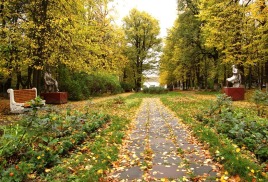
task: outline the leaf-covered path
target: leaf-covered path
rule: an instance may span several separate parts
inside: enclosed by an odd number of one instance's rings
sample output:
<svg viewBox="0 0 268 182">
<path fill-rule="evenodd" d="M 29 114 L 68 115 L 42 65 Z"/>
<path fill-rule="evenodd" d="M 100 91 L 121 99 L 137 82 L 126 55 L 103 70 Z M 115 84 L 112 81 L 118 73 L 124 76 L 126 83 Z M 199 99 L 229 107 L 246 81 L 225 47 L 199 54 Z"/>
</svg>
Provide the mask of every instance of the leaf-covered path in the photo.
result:
<svg viewBox="0 0 268 182">
<path fill-rule="evenodd" d="M 160 99 L 154 98 L 145 98 L 136 119 L 135 129 L 133 129 L 125 146 L 122 150 L 120 157 L 120 160 L 114 163 L 114 169 L 112 174 L 109 178 L 113 181 L 196 181 L 215 181 L 217 174 L 217 167 L 210 158 L 209 152 L 204 149 L 191 135 L 191 132 L 182 124 L 178 118 L 173 116 L 172 112 L 161 103 Z"/>
</svg>

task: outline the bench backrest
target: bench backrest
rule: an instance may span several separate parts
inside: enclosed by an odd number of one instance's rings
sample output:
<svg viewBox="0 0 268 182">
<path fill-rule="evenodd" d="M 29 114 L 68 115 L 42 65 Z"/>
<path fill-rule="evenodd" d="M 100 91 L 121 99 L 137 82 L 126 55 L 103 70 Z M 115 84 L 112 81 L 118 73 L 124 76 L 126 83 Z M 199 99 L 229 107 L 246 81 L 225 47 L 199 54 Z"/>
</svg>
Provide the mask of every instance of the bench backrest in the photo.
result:
<svg viewBox="0 0 268 182">
<path fill-rule="evenodd" d="M 19 103 L 23 103 L 28 102 L 31 100 L 36 98 L 36 89 L 24 89 L 20 90 L 14 90 L 14 98 L 15 102 Z"/>
</svg>

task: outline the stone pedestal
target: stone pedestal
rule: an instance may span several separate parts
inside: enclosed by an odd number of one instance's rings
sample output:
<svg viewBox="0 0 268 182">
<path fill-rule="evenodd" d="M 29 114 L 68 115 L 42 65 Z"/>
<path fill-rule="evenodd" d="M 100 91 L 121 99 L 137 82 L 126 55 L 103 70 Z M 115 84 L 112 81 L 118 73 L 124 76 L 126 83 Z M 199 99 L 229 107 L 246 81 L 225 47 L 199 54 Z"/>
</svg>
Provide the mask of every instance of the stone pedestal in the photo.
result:
<svg viewBox="0 0 268 182">
<path fill-rule="evenodd" d="M 67 92 L 52 92 L 50 93 L 41 93 L 41 97 L 45 100 L 46 100 L 46 104 L 62 104 L 67 103 L 68 97 L 68 96 Z"/>
<path fill-rule="evenodd" d="M 237 88 L 233 87 L 225 87 L 223 90 L 224 93 L 232 98 L 233 101 L 244 100 L 245 96 L 245 88 L 240 88 L 242 87 Z"/>
</svg>

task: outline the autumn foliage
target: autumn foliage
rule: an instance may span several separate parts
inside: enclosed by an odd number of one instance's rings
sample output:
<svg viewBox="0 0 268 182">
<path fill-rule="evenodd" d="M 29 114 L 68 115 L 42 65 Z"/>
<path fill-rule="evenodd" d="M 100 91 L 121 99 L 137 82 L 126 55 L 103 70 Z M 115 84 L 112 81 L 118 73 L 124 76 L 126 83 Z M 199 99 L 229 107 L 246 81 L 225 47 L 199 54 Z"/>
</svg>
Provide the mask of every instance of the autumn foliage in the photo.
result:
<svg viewBox="0 0 268 182">
<path fill-rule="evenodd" d="M 242 76 L 242 84 L 247 88 L 262 88 L 268 85 L 268 66 L 267 55 L 268 51 L 267 38 L 267 27 L 268 29 L 267 16 L 268 9 L 266 0 L 231 1 L 227 0 L 183 0 L 178 2 L 179 14 L 165 41 L 165 45 L 160 62 L 160 70 L 161 80 L 163 84 L 167 84 L 171 87 L 183 87 L 183 89 L 193 88 L 218 90 L 221 86 L 226 86 L 226 79 L 232 75 L 231 70 L 231 65 L 235 64 L 239 69 Z"/>
</svg>

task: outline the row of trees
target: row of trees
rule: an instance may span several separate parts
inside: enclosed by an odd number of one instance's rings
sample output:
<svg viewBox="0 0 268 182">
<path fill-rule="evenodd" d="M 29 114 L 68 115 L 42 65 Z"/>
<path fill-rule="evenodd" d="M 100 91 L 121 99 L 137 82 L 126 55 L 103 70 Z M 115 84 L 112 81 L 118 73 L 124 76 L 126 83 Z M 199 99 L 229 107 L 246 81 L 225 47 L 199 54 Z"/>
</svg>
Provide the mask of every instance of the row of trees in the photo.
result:
<svg viewBox="0 0 268 182">
<path fill-rule="evenodd" d="M 0 45 L 0 77 L 2 89 L 5 90 L 13 85 L 12 80 L 16 80 L 16 88 L 23 88 L 36 87 L 39 91 L 41 87 L 43 70 L 47 67 L 57 68 L 62 65 L 75 72 L 80 72 L 82 71 L 87 73 L 105 70 L 117 74 L 121 71 L 121 66 L 126 64 L 127 60 L 122 52 L 121 46 L 124 39 L 122 31 L 113 26 L 109 17 L 107 5 L 109 1 L 103 0 L 79 0 L 75 1 L 61 0 L 1 0 L 0 9 L 1 44 Z"/>
<path fill-rule="evenodd" d="M 249 88 L 254 86 L 263 87 L 265 84 L 268 89 L 268 18 L 268 2 L 264 0 L 178 0 L 178 8 L 179 10 L 178 17 L 173 27 L 168 34 L 162 56 L 160 62 L 161 82 L 167 84 L 171 87 L 175 87 L 182 84 L 184 88 L 194 87 L 199 88 L 212 88 L 216 89 L 226 84 L 226 78 L 232 75 L 231 70 L 231 65 L 237 65 L 242 75 L 242 82 Z"/>
<path fill-rule="evenodd" d="M 89 74 L 99 72 L 103 72 L 112 74 L 120 78 L 122 82 L 130 88 L 134 88 L 140 91 L 144 70 L 149 69 L 154 61 L 153 57 L 159 49 L 161 40 L 157 37 L 160 29 L 157 21 L 147 13 L 133 9 L 123 22 L 123 29 L 116 26 L 110 13 L 109 4 L 112 0 L 79 0 L 75 1 L 61 0 L 1 0 L 0 5 L 0 25 L 1 29 L 0 56 L 0 82 L 1 92 L 6 92 L 7 89 L 14 86 L 18 89 L 36 87 L 39 92 L 42 88 L 43 82 L 42 76 L 46 68 L 52 68 L 54 75 L 60 78 L 61 69 L 70 69 L 69 74 L 83 72 Z"/>
</svg>

